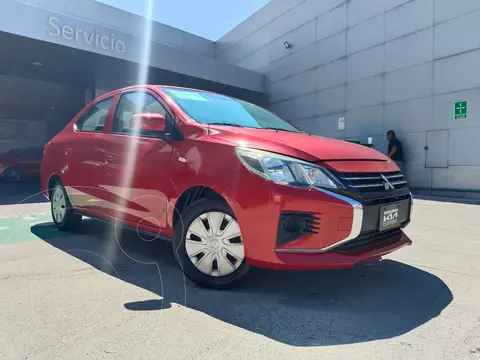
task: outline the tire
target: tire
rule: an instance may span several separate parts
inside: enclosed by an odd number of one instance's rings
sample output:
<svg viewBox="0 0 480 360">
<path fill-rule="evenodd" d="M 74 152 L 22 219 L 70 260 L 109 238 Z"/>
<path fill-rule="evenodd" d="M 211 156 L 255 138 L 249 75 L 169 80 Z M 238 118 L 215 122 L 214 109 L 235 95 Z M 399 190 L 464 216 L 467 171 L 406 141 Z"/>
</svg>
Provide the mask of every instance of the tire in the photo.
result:
<svg viewBox="0 0 480 360">
<path fill-rule="evenodd" d="M 72 206 L 65 189 L 60 180 L 54 187 L 52 191 L 50 201 L 52 218 L 58 230 L 64 231 L 77 230 L 80 224 L 81 224 L 82 216 L 74 212 Z"/>
<path fill-rule="evenodd" d="M 3 177 L 7 182 L 12 183 L 17 183 L 23 180 L 23 175 L 22 170 L 16 167 L 10 167 L 5 170 Z"/>
<path fill-rule="evenodd" d="M 185 275 L 192 281 L 200 286 L 212 289 L 227 289 L 239 285 L 246 277 L 252 267 L 246 262 L 244 247 L 239 227 L 232 210 L 226 202 L 206 199 L 194 203 L 183 212 L 175 227 L 173 243 L 175 256 Z M 200 232 L 200 236 L 195 235 Z"/>
</svg>

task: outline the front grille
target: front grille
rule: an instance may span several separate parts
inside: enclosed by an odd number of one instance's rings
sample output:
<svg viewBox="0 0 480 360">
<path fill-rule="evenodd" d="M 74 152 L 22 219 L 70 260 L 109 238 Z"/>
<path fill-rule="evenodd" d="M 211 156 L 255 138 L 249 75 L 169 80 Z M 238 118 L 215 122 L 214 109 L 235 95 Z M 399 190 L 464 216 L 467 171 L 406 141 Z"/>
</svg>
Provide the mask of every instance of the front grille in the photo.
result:
<svg viewBox="0 0 480 360">
<path fill-rule="evenodd" d="M 410 199 L 410 194 L 407 194 L 403 195 L 398 195 L 368 199 L 363 199 L 362 203 L 364 207 L 378 205 L 383 205 L 392 203 L 399 202 Z"/>
<path fill-rule="evenodd" d="M 408 185 L 403 176 L 400 172 L 392 172 L 388 173 L 341 173 L 339 176 L 342 182 L 343 182 L 349 187 L 354 189 L 363 194 L 366 193 L 388 191 L 406 188 Z"/>
<path fill-rule="evenodd" d="M 362 234 L 357 238 L 342 245 L 331 251 L 340 252 L 353 252 L 358 250 L 362 250 L 369 247 L 379 245 L 383 243 L 387 243 L 393 239 L 396 236 L 401 234 L 403 232 L 399 229 L 395 229 L 379 233 L 378 231 L 374 231 L 367 233 Z"/>
</svg>

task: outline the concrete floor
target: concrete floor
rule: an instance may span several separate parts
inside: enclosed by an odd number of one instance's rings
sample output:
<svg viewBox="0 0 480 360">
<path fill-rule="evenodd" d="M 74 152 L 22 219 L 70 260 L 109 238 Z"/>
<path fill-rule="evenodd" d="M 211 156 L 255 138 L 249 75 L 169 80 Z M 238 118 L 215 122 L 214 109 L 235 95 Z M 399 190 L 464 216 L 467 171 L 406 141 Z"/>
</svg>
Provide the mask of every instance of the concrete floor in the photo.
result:
<svg viewBox="0 0 480 360">
<path fill-rule="evenodd" d="M 407 232 L 414 242 L 412 247 L 402 249 L 381 261 L 364 264 L 350 270 L 315 272 L 279 272 L 257 270 L 243 287 L 231 291 L 219 292 L 200 289 L 185 280 L 175 263 L 168 243 L 143 241 L 134 233 L 117 231 L 97 222 L 86 221 L 81 234 L 58 233 L 49 222 L 48 203 L 14 204 L 13 198 L 0 207 L 0 359 L 237 359 L 423 359 L 480 359 L 480 236 L 476 225 L 480 215 L 480 206 L 421 200 L 415 200 L 414 219 Z"/>
</svg>

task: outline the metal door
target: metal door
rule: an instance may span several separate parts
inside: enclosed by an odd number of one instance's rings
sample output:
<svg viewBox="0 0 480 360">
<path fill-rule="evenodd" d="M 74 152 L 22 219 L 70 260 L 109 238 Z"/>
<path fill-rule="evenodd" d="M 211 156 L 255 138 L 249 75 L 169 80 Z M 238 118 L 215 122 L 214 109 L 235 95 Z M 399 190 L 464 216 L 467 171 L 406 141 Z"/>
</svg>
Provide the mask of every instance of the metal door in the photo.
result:
<svg viewBox="0 0 480 360">
<path fill-rule="evenodd" d="M 434 131 L 427 131 L 427 143 L 425 148 L 426 150 L 426 168 L 448 168 L 449 139 L 449 130 L 436 130 Z"/>
</svg>

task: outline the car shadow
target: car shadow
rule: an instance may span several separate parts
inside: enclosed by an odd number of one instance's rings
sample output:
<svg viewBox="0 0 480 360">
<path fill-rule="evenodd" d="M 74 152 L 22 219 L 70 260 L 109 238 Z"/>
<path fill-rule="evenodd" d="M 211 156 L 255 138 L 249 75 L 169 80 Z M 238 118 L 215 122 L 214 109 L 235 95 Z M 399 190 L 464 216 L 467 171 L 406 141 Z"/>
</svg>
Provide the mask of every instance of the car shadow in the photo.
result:
<svg viewBox="0 0 480 360">
<path fill-rule="evenodd" d="M 221 321 L 293 346 L 320 346 L 366 342 L 393 338 L 409 332 L 436 317 L 451 303 L 453 296 L 446 284 L 436 276 L 414 267 L 392 260 L 385 260 L 366 263 L 347 270 L 295 272 L 256 269 L 241 287 L 226 291 L 215 291 L 199 288 L 184 278 L 173 256 L 171 244 L 160 240 L 142 239 L 134 232 L 112 230 L 111 226 L 96 221 L 86 220 L 80 233 L 66 235 L 54 230 L 52 224 L 34 225 L 31 230 L 36 236 L 58 249 L 120 280 L 145 289 L 152 293 L 152 299 L 124 304 L 125 308 L 132 311 L 161 311 L 177 304 L 202 312 Z"/>
</svg>

